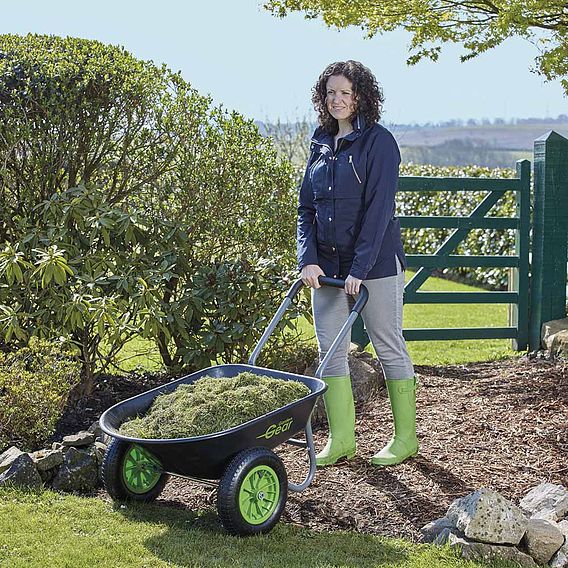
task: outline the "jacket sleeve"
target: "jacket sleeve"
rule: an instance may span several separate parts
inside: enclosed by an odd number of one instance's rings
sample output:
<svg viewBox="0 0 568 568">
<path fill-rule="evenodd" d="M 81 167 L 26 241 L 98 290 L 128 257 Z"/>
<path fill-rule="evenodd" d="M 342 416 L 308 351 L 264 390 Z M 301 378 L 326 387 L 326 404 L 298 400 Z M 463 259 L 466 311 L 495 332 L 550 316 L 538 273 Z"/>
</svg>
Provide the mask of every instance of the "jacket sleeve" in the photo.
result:
<svg viewBox="0 0 568 568">
<path fill-rule="evenodd" d="M 367 184 L 365 190 L 364 204 L 365 210 L 362 219 L 360 231 L 355 243 L 354 252 L 354 257 L 350 273 L 354 277 L 364 280 L 375 263 L 380 251 L 386 230 L 395 210 L 395 195 L 397 188 L 399 167 L 401 159 L 399 148 L 392 134 L 388 133 L 376 136 L 370 147 L 367 159 Z"/>
<path fill-rule="evenodd" d="M 318 264 L 315 217 L 315 210 L 309 170 L 315 158 L 315 154 L 311 152 L 299 192 L 297 224 L 297 250 L 298 270 L 301 271 L 304 266 L 311 264 Z"/>
</svg>

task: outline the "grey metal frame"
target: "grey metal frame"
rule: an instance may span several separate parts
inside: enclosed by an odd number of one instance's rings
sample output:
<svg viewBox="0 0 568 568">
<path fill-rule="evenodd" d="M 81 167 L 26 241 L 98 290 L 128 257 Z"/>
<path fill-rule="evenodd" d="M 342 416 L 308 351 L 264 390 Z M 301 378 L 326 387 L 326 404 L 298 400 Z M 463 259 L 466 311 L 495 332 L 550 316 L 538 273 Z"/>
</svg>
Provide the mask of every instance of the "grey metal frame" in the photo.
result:
<svg viewBox="0 0 568 568">
<path fill-rule="evenodd" d="M 368 300 L 368 289 L 361 284 L 359 295 L 346 321 L 338 333 L 327 353 L 316 370 L 315 377 L 321 379 L 324 371 L 329 361 L 361 312 Z M 248 364 L 254 366 L 259 353 L 276 327 L 295 297 L 304 285 L 301 279 L 297 279 L 289 290 L 280 306 L 265 330 L 258 343 L 249 357 Z M 285 443 L 307 449 L 309 458 L 309 471 L 303 482 L 296 484 L 288 482 L 289 491 L 302 492 L 311 484 L 316 472 L 316 461 L 310 415 L 304 429 L 305 440 L 291 438 Z M 320 277 L 318 282 L 322 285 L 344 288 L 345 281 L 326 277 Z"/>
</svg>

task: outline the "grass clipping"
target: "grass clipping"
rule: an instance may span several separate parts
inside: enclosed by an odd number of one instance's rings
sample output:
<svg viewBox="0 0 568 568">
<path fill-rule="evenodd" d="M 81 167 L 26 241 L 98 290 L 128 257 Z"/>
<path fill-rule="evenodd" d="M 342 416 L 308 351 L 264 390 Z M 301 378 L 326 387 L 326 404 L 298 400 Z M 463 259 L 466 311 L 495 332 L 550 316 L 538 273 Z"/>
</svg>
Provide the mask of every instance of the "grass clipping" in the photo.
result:
<svg viewBox="0 0 568 568">
<path fill-rule="evenodd" d="M 299 381 L 277 379 L 248 372 L 244 372 L 232 378 L 214 378 L 205 376 L 191 384 L 182 384 L 171 393 L 159 395 L 154 401 L 146 414 L 123 423 L 119 430 L 121 434 L 132 437 L 148 439 L 161 439 L 184 438 L 210 434 L 226 430 L 289 404 L 309 394 L 310 389 Z"/>
</svg>

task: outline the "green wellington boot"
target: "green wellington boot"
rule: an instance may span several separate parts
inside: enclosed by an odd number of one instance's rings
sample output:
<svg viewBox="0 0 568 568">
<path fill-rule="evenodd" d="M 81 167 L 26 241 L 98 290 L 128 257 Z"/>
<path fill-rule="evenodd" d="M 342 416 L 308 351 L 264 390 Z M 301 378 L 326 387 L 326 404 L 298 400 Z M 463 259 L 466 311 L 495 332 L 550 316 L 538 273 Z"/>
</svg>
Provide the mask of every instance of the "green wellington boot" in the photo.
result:
<svg viewBox="0 0 568 568">
<path fill-rule="evenodd" d="M 323 450 L 316 455 L 316 465 L 321 467 L 334 464 L 341 458 L 353 458 L 356 452 L 355 431 L 355 410 L 350 375 L 345 376 L 327 377 L 322 379 L 329 386 L 323 396 L 329 425 L 329 434 L 327 443 Z"/>
<path fill-rule="evenodd" d="M 416 378 L 400 380 L 386 380 L 390 403 L 394 420 L 394 435 L 386 446 L 371 458 L 371 464 L 384 466 L 397 464 L 418 453 L 418 441 L 416 435 Z"/>
</svg>

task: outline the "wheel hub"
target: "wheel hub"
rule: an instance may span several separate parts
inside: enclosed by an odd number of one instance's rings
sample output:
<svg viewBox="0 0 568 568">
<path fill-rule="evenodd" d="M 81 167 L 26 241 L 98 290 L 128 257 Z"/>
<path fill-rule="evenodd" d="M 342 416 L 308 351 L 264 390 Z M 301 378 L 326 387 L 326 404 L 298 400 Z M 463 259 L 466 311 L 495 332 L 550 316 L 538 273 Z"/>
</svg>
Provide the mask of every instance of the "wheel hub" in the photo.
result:
<svg viewBox="0 0 568 568">
<path fill-rule="evenodd" d="M 241 515 L 248 523 L 255 525 L 261 524 L 268 520 L 277 507 L 280 494 L 280 489 L 278 477 L 275 471 L 270 467 L 266 465 L 262 465 L 254 468 L 247 474 L 240 487 L 238 502 Z"/>
<path fill-rule="evenodd" d="M 134 445 L 125 453 L 123 464 L 123 479 L 127 488 L 134 493 L 141 494 L 148 492 L 159 482 L 162 473 L 160 465 L 158 461 L 151 453 L 140 446 Z"/>
</svg>

